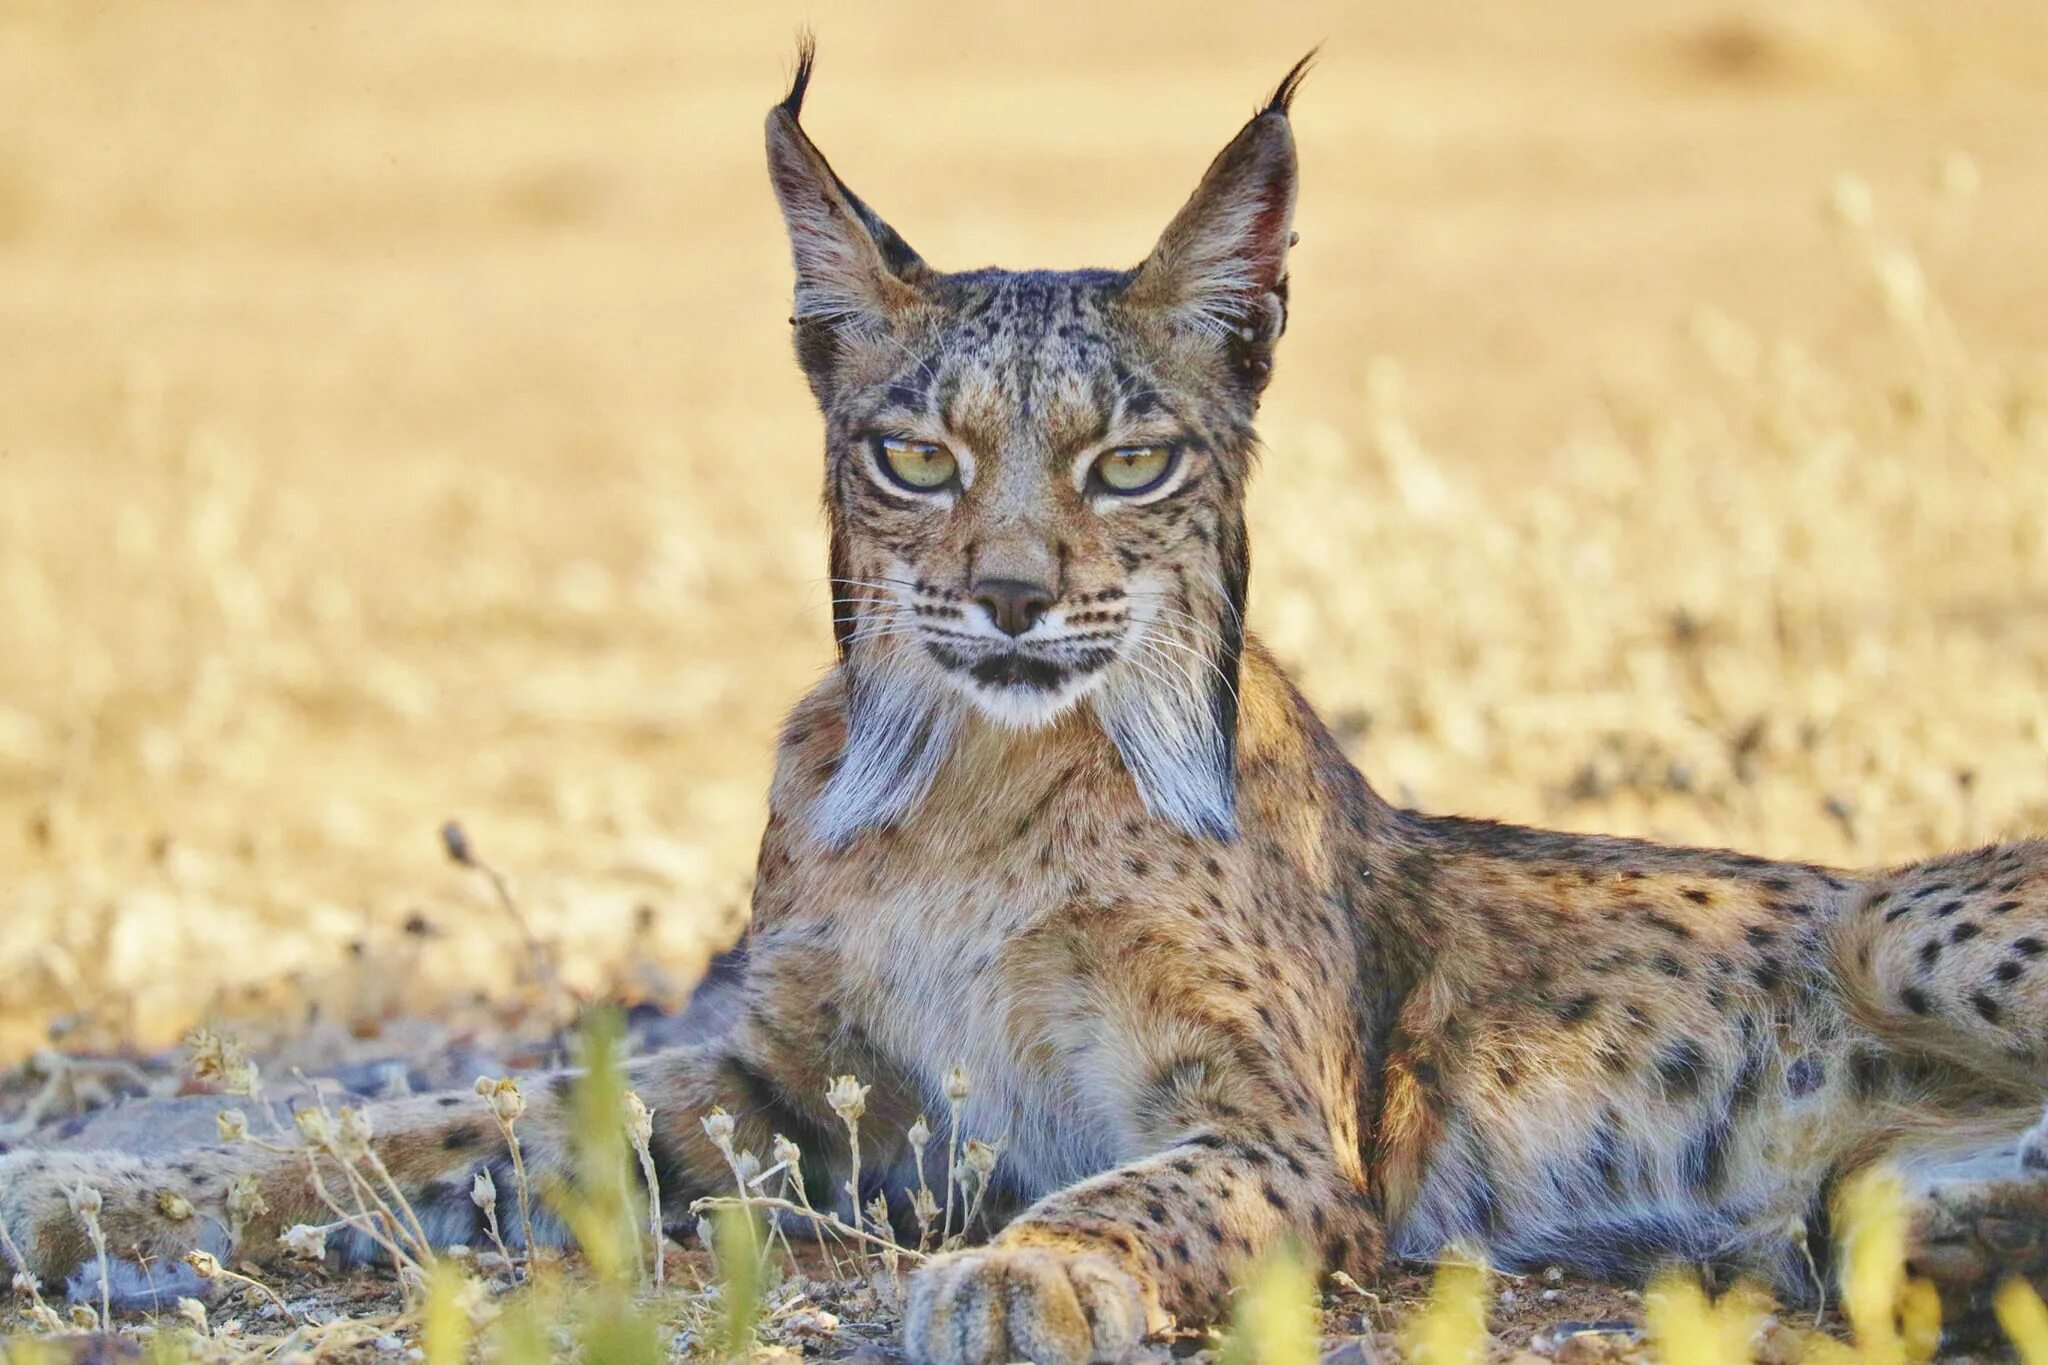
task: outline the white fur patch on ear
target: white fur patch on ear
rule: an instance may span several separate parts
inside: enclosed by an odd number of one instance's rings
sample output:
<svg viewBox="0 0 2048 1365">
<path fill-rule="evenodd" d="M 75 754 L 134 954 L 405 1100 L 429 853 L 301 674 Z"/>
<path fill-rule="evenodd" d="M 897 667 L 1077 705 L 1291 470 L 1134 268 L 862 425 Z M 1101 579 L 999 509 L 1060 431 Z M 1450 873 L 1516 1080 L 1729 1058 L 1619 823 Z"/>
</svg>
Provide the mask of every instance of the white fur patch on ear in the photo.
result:
<svg viewBox="0 0 2048 1365">
<path fill-rule="evenodd" d="M 856 669 L 849 678 L 847 735 L 838 765 L 813 806 L 810 817 L 812 837 L 831 851 L 843 851 L 863 831 L 888 826 L 924 799 L 955 742 L 962 719 L 961 703 L 925 679 L 886 669 L 878 674 Z"/>
<path fill-rule="evenodd" d="M 768 148 L 771 174 L 788 233 L 796 276 L 794 317 L 841 325 L 877 321 L 916 298 L 913 290 L 889 270 L 881 251 L 851 202 L 842 194 L 828 168 L 796 124 L 778 109 L 769 119 Z"/>
<path fill-rule="evenodd" d="M 1227 734 L 1206 690 L 1199 686 L 1166 689 L 1150 674 L 1120 667 L 1090 699 L 1099 720 L 1116 747 L 1149 812 L 1201 838 L 1230 842 L 1236 838 L 1234 737 Z"/>
<path fill-rule="evenodd" d="M 819 321 L 839 329 L 882 322 L 891 312 L 914 304 L 919 296 L 911 280 L 925 270 L 922 262 L 905 242 L 842 182 L 799 124 L 800 113 L 811 76 L 815 52 L 807 38 L 800 47 L 798 65 L 789 94 L 767 115 L 766 136 L 770 176 L 788 231 L 797 279 L 793 321 Z"/>
<path fill-rule="evenodd" d="M 1132 283 L 1131 299 L 1214 336 L 1225 336 L 1248 326 L 1268 328 L 1286 277 L 1296 191 L 1296 160 L 1289 123 L 1284 111 L 1267 110 L 1254 118 L 1213 162 L 1197 190 L 1168 227 Z"/>
</svg>

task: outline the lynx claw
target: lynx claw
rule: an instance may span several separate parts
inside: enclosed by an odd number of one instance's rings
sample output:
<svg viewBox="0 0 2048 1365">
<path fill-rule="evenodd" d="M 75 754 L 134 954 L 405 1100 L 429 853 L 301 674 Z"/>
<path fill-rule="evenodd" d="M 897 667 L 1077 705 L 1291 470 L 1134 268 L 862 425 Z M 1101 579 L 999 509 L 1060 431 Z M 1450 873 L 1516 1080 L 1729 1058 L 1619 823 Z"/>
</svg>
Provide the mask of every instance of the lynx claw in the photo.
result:
<svg viewBox="0 0 2048 1365">
<path fill-rule="evenodd" d="M 1082 1365 L 1119 1360 L 1139 1344 L 1149 1327 L 1145 1296 L 1136 1277 L 1100 1253 L 1069 1254 L 1045 1249 L 993 1247 L 943 1256 L 921 1271 L 912 1285 L 905 1326 L 907 1355 L 920 1365 L 995 1365 L 1025 1359 L 1040 1365 Z"/>
</svg>

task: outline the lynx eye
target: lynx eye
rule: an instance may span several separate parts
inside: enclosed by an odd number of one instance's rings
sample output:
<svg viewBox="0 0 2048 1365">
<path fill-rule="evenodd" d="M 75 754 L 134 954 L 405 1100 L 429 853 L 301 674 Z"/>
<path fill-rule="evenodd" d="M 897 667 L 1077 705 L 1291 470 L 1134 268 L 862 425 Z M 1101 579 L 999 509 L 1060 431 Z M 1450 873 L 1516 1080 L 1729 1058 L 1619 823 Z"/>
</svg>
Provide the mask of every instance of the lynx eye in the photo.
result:
<svg viewBox="0 0 2048 1365">
<path fill-rule="evenodd" d="M 1127 496 L 1147 492 L 1162 483 L 1174 467 L 1176 452 L 1170 445 L 1137 445 L 1112 449 L 1097 460 L 1094 467 L 1094 479 L 1101 487 L 1113 493 Z"/>
<path fill-rule="evenodd" d="M 878 440 L 879 462 L 890 478 L 907 489 L 923 492 L 937 491 L 953 483 L 958 475 L 958 462 L 949 450 L 939 444 L 889 437 Z"/>
</svg>

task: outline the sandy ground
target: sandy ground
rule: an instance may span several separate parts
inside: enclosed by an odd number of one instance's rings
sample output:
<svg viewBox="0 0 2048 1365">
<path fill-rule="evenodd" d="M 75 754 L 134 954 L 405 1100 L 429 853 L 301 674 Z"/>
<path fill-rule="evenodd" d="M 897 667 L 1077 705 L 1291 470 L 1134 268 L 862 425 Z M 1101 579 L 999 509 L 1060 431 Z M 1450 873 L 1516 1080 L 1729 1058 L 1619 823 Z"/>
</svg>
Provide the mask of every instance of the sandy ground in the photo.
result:
<svg viewBox="0 0 2048 1365">
<path fill-rule="evenodd" d="M 514 977 L 521 940 L 482 879 L 441 859 L 436 827 L 460 816 L 582 991 L 674 996 L 741 923 L 774 722 L 828 661 L 814 414 L 786 350 L 787 260 L 760 166 L 759 117 L 782 89 L 798 24 L 817 27 L 823 56 L 806 122 L 849 180 L 939 265 L 1134 262 L 1257 97 L 1312 43 L 1325 53 L 1297 108 L 1304 177 L 1293 323 L 1263 424 L 1253 623 L 1295 668 L 1382 788 L 1427 807 L 1864 863 L 2048 828 L 2048 139 L 2048 8 L 2023 0 L 1942 7 L 1857 0 L 1306 5 L 1209 12 L 1094 3 L 1021 6 L 221 2 L 14 5 L 0 21 L 0 647 L 0 1059 L 45 1045 L 163 1044 L 200 1018 L 354 1026 L 461 1001 L 482 1015 Z"/>
</svg>

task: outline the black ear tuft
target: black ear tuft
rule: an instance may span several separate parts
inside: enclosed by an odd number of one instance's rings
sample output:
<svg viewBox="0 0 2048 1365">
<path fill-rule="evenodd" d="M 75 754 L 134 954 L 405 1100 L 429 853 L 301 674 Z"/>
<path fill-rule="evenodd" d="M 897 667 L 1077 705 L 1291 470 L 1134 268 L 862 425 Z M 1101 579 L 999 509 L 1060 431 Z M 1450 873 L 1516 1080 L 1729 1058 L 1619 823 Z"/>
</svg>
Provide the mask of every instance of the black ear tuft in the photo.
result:
<svg viewBox="0 0 2048 1365">
<path fill-rule="evenodd" d="M 1278 114 L 1284 117 L 1289 115 L 1292 103 L 1302 83 L 1311 69 L 1320 52 L 1320 45 L 1312 49 L 1291 68 L 1260 112 L 1264 114 Z M 807 75 L 808 66 L 807 62 L 804 70 Z"/>
<path fill-rule="evenodd" d="M 816 53 L 815 36 L 807 29 L 801 29 L 798 34 L 797 65 L 789 91 L 777 107 L 796 121 L 799 117 L 812 74 Z"/>
</svg>

